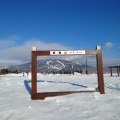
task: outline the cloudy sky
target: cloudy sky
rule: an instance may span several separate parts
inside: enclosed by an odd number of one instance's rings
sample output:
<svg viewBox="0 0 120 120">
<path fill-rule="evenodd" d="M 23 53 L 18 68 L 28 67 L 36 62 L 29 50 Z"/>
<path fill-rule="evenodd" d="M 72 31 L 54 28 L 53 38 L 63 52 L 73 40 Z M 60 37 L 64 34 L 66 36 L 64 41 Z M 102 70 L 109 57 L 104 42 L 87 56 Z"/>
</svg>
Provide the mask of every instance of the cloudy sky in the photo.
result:
<svg viewBox="0 0 120 120">
<path fill-rule="evenodd" d="M 120 6 L 120 0 L 18 0 L 1 0 L 0 3 L 0 65 L 7 64 L 20 64 L 31 60 L 31 52 L 32 46 L 37 46 L 37 49 L 42 50 L 60 49 L 63 50 L 94 50 L 97 45 L 101 46 L 103 55 L 103 65 L 120 65 Z M 94 57 L 88 56 L 77 56 L 71 57 L 67 59 L 75 59 L 84 62 L 87 57 L 88 59 L 88 63 L 93 65 L 95 61 Z"/>
</svg>

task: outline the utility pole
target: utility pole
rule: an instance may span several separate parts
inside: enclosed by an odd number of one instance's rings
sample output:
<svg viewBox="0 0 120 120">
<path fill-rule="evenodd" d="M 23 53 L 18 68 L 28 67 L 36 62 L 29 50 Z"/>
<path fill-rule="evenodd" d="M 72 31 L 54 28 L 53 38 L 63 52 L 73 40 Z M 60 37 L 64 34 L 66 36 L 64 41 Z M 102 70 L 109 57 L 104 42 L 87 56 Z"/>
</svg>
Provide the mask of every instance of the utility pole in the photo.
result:
<svg viewBox="0 0 120 120">
<path fill-rule="evenodd" d="M 88 74 L 87 67 L 87 57 L 86 60 L 86 74 Z"/>
<path fill-rule="evenodd" d="M 1 79 L 1 68 L 0 70 L 0 81 Z"/>
</svg>

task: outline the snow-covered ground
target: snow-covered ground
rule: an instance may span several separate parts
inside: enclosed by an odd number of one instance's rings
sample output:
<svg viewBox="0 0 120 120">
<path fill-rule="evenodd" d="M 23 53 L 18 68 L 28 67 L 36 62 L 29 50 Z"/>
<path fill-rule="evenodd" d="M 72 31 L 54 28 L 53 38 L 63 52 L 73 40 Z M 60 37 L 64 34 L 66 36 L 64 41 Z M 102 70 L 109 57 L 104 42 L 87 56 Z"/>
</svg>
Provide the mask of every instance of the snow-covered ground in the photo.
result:
<svg viewBox="0 0 120 120">
<path fill-rule="evenodd" d="M 43 100 L 31 100 L 31 94 L 30 96 L 31 88 L 31 77 L 30 73 L 29 75 L 22 76 L 22 74 L 9 74 L 7 75 L 1 75 L 0 78 L 0 120 L 120 120 L 120 76 L 119 78 L 116 74 L 112 77 L 108 74 L 104 74 L 105 90 L 106 94 L 102 94 L 102 96 L 99 92 L 85 93 L 78 93 L 66 95 L 64 96 L 48 97 Z M 38 92 L 55 91 L 68 91 L 73 90 L 71 91 L 78 90 L 93 90 L 98 87 L 97 86 L 97 76 L 96 74 L 84 75 L 44 75 L 38 74 Z"/>
</svg>

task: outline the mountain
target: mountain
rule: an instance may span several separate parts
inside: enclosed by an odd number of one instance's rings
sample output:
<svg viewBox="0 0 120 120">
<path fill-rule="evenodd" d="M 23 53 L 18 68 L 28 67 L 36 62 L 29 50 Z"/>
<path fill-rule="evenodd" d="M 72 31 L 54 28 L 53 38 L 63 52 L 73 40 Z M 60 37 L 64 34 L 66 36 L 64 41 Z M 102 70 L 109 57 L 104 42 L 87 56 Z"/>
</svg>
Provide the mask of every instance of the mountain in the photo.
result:
<svg viewBox="0 0 120 120">
<path fill-rule="evenodd" d="M 10 67 L 10 65 L 0 65 L 0 69 L 4 69 L 2 68 L 6 69 Z"/>
<path fill-rule="evenodd" d="M 40 59 L 42 60 L 38 60 L 37 63 L 37 71 L 43 73 L 61 73 L 72 72 L 76 72 L 74 71 L 78 72 L 82 72 L 82 69 L 86 67 L 86 66 L 86 65 L 78 63 L 79 62 L 74 62 L 62 59 Z M 31 70 L 31 62 L 30 62 L 28 63 L 27 63 L 19 65 L 15 65 L 8 68 L 10 70 L 17 70 L 19 72 L 30 72 Z M 87 66 L 88 68 L 91 68 L 91 66 Z"/>
</svg>

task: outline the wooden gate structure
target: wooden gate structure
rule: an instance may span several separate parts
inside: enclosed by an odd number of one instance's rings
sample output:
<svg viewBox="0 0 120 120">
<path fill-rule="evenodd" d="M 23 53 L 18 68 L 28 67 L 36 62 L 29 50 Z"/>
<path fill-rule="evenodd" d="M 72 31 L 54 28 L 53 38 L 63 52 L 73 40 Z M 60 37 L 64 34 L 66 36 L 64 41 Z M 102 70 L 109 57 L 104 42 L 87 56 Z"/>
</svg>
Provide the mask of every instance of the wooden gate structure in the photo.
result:
<svg viewBox="0 0 120 120">
<path fill-rule="evenodd" d="M 97 68 L 98 84 L 98 89 L 97 91 L 101 93 L 99 94 L 105 94 L 104 87 L 103 69 L 102 56 L 102 52 L 100 46 L 96 46 L 96 50 L 70 50 L 72 51 L 68 50 L 48 50 L 38 51 L 36 47 L 33 47 L 32 50 L 32 69 L 31 67 L 32 75 L 31 92 L 31 98 L 32 100 L 43 99 L 47 97 L 56 96 L 65 95 L 74 93 L 91 92 L 95 92 L 95 90 L 93 91 L 73 91 L 57 92 L 46 92 L 38 93 L 37 90 L 37 56 L 61 56 L 78 55 L 96 55 Z"/>
</svg>

